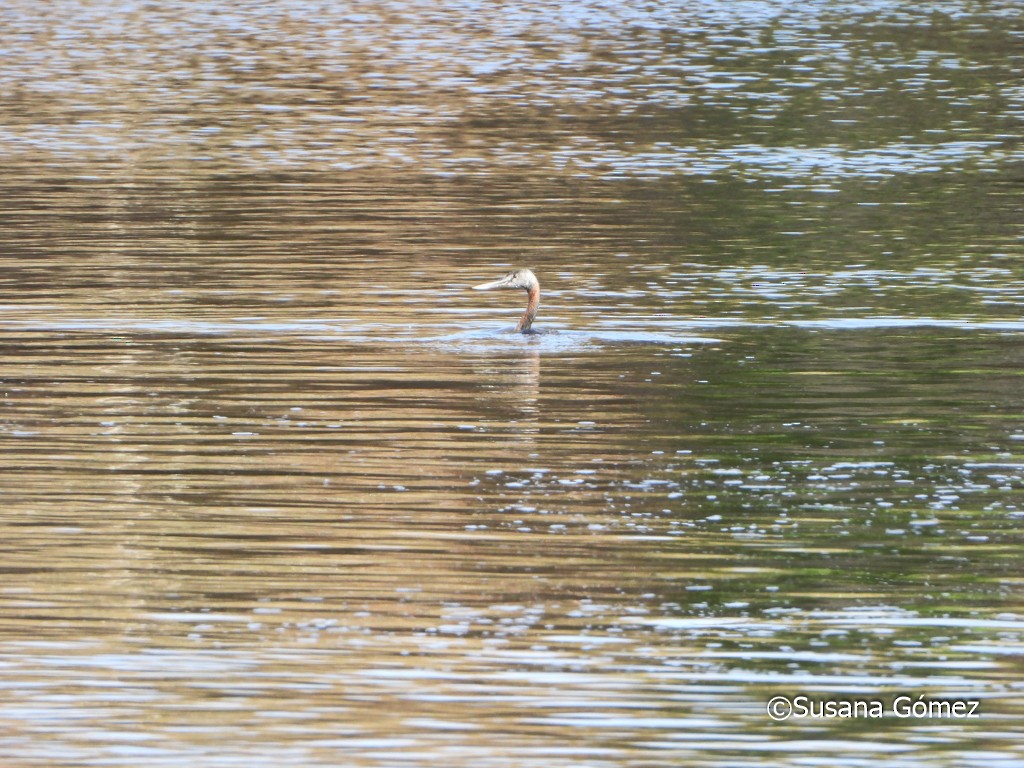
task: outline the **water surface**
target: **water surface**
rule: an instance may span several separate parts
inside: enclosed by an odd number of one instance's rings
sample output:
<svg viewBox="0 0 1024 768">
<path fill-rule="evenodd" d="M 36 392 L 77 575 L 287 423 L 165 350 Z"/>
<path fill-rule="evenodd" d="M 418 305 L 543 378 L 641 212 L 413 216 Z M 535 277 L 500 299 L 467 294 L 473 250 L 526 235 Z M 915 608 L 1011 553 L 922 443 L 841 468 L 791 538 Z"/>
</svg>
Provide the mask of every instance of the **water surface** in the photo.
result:
<svg viewBox="0 0 1024 768">
<path fill-rule="evenodd" d="M 709 766 L 1018 765 L 1024 758 L 1022 543 L 1024 466 L 1020 149 L 1022 17 L 1018 3 L 749 3 L 543 4 L 363 2 L 123 3 L 83 0 L 50 15 L 17 0 L 0 8 L 0 147 L 3 151 L 0 319 L 0 528 L 0 751 L 7 765 Z M 522 263 L 542 278 L 541 337 L 510 334 L 525 297 L 467 290 Z M 881 699 L 885 718 L 769 718 L 768 700 L 802 693 L 820 700 Z M 896 697 L 979 701 L 979 719 L 897 718 L 889 707 Z"/>
</svg>

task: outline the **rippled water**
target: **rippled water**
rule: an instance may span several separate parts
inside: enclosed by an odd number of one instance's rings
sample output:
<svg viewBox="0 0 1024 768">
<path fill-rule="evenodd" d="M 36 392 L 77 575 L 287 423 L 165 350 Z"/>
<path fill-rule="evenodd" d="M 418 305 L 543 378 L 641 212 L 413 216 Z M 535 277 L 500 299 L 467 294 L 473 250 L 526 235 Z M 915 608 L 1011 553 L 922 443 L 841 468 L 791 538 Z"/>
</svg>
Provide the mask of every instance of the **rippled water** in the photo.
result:
<svg viewBox="0 0 1024 768">
<path fill-rule="evenodd" d="M 519 3 L 69 2 L 51 11 L 17 0 L 0 7 L 0 200 L 0 338 L 5 354 L 0 376 L 0 752 L 4 765 L 712 766 L 1017 765 L 1024 761 L 1024 612 L 1020 551 L 1024 543 L 1023 274 L 1020 223 L 1023 14 L 1018 2 Z M 524 297 L 467 290 L 520 263 L 542 279 L 540 337 L 510 334 Z M 803 694 L 817 701 L 880 700 L 886 716 L 769 718 L 769 699 Z M 898 717 L 898 698 L 978 701 L 979 718 Z"/>
</svg>

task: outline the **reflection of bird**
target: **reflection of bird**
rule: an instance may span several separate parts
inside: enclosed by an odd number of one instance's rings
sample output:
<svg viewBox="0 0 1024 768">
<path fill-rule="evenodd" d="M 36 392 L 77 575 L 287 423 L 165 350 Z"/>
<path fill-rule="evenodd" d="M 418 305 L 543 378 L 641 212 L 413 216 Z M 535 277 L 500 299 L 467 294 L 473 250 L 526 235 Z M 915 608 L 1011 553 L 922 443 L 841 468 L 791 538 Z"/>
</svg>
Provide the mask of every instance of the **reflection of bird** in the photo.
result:
<svg viewBox="0 0 1024 768">
<path fill-rule="evenodd" d="M 510 272 L 501 279 L 473 287 L 474 290 L 511 289 L 523 289 L 527 291 L 528 297 L 528 302 L 526 310 L 520 319 L 515 331 L 525 333 L 533 333 L 531 326 L 538 310 L 540 293 L 539 282 L 531 270 L 522 268 Z"/>
</svg>

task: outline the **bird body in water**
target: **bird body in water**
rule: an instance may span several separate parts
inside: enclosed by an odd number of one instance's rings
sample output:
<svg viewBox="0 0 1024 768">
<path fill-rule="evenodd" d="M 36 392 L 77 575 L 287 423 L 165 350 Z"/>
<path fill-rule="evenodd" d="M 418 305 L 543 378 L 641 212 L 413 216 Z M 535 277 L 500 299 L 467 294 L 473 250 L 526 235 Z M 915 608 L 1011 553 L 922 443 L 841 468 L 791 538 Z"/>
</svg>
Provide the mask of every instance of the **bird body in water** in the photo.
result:
<svg viewBox="0 0 1024 768">
<path fill-rule="evenodd" d="M 528 299 L 527 307 L 516 327 L 516 332 L 527 334 L 538 333 L 532 329 L 532 324 L 538 311 L 540 291 L 539 283 L 532 270 L 522 268 L 511 271 L 499 280 L 475 286 L 473 290 L 512 289 L 521 289 L 526 290 Z"/>
</svg>

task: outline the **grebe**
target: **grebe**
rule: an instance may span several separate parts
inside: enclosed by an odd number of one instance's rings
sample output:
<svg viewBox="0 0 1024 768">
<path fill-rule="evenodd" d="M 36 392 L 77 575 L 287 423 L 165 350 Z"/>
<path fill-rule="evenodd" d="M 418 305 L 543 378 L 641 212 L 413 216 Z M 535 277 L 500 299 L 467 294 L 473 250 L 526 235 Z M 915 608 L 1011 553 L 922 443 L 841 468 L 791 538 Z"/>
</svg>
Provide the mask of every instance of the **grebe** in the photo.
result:
<svg viewBox="0 0 1024 768">
<path fill-rule="evenodd" d="M 510 272 L 501 279 L 473 287 L 474 290 L 510 289 L 523 289 L 527 291 L 528 301 L 526 310 L 520 319 L 515 330 L 524 334 L 537 333 L 530 328 L 538 311 L 540 291 L 539 283 L 533 272 L 529 269 L 521 268 Z"/>
</svg>

